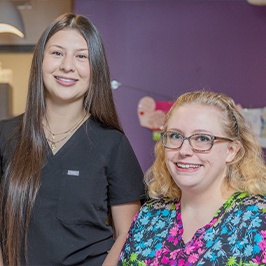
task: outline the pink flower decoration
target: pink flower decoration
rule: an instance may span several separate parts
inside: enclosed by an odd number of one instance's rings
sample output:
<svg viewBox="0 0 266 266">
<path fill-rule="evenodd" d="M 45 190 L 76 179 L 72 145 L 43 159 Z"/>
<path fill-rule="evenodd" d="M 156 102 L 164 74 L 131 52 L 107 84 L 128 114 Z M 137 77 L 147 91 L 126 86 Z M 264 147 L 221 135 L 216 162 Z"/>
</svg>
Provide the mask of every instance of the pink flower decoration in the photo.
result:
<svg viewBox="0 0 266 266">
<path fill-rule="evenodd" d="M 198 258 L 198 254 L 194 254 L 196 253 L 192 254 L 191 254 L 188 259 L 188 261 L 192 263 L 196 262 Z"/>
<path fill-rule="evenodd" d="M 176 226 L 170 229 L 170 235 L 172 236 L 176 236 L 178 231 L 178 228 Z"/>
<path fill-rule="evenodd" d="M 162 263 L 167 265 L 168 264 L 169 266 L 169 259 L 168 258 L 164 256 L 161 261 Z"/>
<path fill-rule="evenodd" d="M 185 261 L 183 259 L 179 259 L 181 260 L 178 260 L 178 266 L 184 266 L 185 265 Z"/>
</svg>

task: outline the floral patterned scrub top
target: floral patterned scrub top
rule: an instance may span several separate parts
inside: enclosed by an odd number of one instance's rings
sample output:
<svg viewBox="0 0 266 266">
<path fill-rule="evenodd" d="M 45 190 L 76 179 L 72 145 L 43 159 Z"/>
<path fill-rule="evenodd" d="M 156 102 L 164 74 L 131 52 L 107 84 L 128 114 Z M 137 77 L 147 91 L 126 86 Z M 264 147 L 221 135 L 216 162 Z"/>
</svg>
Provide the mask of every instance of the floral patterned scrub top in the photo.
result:
<svg viewBox="0 0 266 266">
<path fill-rule="evenodd" d="M 145 265 L 155 266 L 170 265 L 184 266 L 197 265 L 237 266 L 266 265 L 266 196 L 253 196 L 238 192 L 231 196 L 217 212 L 212 220 L 205 226 L 197 231 L 191 240 L 185 244 L 182 239 L 183 228 L 180 209 L 180 200 L 171 201 L 164 199 L 150 201 L 144 204 L 140 211 L 135 217 L 130 229 L 127 240 L 121 253 L 119 264 L 124 266 Z"/>
</svg>

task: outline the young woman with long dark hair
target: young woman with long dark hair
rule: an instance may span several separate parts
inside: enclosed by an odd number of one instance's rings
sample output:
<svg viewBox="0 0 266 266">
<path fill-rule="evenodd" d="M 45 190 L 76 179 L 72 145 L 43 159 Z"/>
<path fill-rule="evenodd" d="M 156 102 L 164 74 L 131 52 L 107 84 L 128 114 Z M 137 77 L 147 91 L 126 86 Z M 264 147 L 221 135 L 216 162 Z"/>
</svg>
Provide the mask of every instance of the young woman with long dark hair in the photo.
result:
<svg viewBox="0 0 266 266">
<path fill-rule="evenodd" d="M 49 25 L 38 41 L 33 56 L 29 82 L 27 103 L 25 113 L 16 117 L 0 122 L 1 228 L 1 246 L 4 265 L 116 265 L 121 248 L 125 240 L 127 232 L 134 214 L 139 210 L 142 191 L 142 171 L 133 150 L 120 125 L 115 108 L 111 90 L 109 69 L 102 41 L 96 27 L 84 16 L 69 13 L 61 16 Z"/>
</svg>

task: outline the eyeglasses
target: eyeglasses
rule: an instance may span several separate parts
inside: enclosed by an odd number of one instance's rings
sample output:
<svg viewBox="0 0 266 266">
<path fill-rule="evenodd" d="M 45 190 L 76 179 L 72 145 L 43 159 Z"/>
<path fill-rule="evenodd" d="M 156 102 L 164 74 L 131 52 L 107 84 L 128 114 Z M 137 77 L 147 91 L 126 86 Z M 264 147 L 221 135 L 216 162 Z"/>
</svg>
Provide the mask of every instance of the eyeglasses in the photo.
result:
<svg viewBox="0 0 266 266">
<path fill-rule="evenodd" d="M 165 131 L 167 132 L 162 132 L 161 135 L 162 144 L 165 148 L 172 149 L 180 149 L 186 139 L 189 143 L 194 152 L 204 152 L 209 151 L 213 147 L 215 139 L 216 140 L 220 140 L 233 142 L 233 140 L 228 138 L 215 136 L 207 134 L 194 134 L 188 137 L 186 137 L 177 132 L 173 131 Z"/>
</svg>

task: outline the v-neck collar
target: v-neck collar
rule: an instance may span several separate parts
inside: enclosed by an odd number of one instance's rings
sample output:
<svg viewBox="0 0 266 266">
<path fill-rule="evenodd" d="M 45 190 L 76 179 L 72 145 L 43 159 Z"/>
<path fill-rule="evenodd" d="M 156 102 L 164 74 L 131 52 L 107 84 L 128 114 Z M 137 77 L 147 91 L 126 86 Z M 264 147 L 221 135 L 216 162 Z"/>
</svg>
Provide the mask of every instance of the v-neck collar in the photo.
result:
<svg viewBox="0 0 266 266">
<path fill-rule="evenodd" d="M 242 197 L 241 198 L 246 196 L 248 194 L 241 192 L 236 192 L 232 194 L 216 212 L 214 216 L 209 223 L 198 229 L 193 236 L 189 241 L 185 243 L 182 238 L 184 227 L 183 229 L 182 215 L 176 216 L 176 221 L 180 229 L 181 231 L 182 229 L 181 235 L 179 240 L 181 241 L 181 245 L 185 247 L 185 246 L 190 245 L 190 242 L 195 242 L 195 239 L 200 237 L 204 234 L 206 230 L 217 225 L 222 218 L 230 206 L 232 206 L 238 198 Z M 180 199 L 179 199 L 176 205 L 176 213 L 180 213 L 181 214 L 181 203 Z"/>
<path fill-rule="evenodd" d="M 72 145 L 75 141 L 77 137 L 80 133 L 81 131 L 90 119 L 92 117 L 90 116 L 85 120 L 83 122 L 77 129 L 70 137 L 60 149 L 55 153 L 53 153 L 48 142 L 47 140 L 47 142 L 49 146 L 49 152 L 50 156 L 55 158 L 56 157 L 60 156 L 61 154 L 66 152 Z"/>
</svg>

